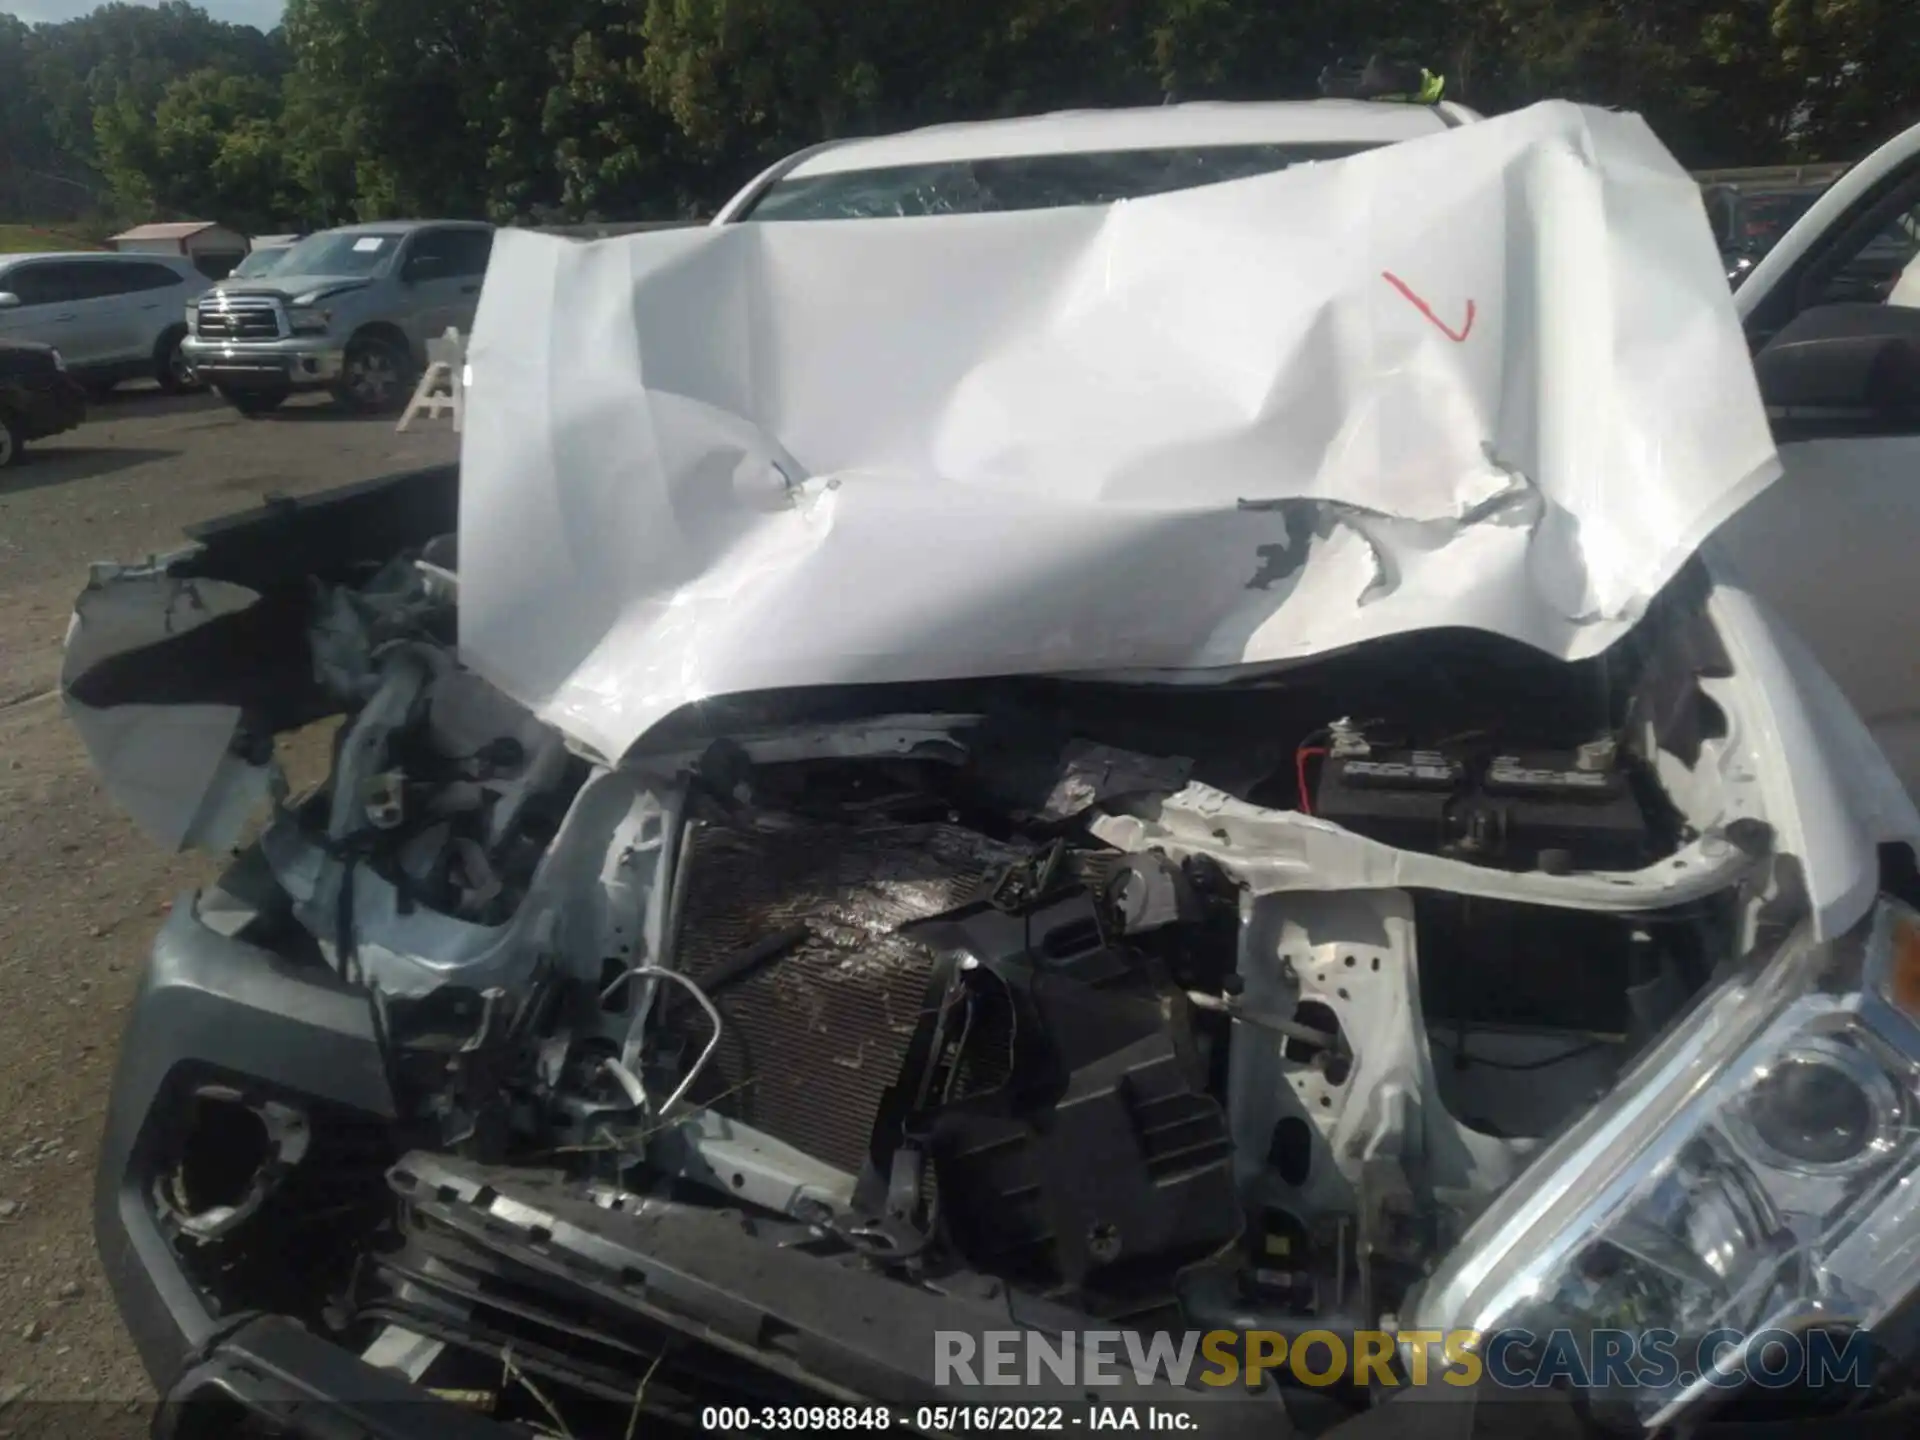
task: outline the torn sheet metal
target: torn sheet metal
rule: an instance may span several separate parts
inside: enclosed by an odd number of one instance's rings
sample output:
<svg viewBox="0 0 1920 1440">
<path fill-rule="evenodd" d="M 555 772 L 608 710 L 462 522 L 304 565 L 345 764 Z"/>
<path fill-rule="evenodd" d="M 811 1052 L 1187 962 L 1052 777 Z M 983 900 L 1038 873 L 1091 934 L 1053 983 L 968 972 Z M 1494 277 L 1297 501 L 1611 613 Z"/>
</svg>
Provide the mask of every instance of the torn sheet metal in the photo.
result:
<svg viewBox="0 0 1920 1440">
<path fill-rule="evenodd" d="M 1418 889 L 1608 913 L 1656 910 L 1707 898 L 1724 890 L 1757 862 L 1759 855 L 1720 830 L 1710 830 L 1690 841 L 1665 862 L 1636 871 L 1558 874 L 1496 870 L 1444 856 L 1399 849 L 1297 811 L 1266 809 L 1194 781 L 1177 793 L 1145 802 L 1139 812 L 1096 815 L 1086 827 L 1094 836 L 1125 852 L 1157 852 L 1173 860 L 1208 859 L 1256 896 L 1309 891 Z"/>
<path fill-rule="evenodd" d="M 516 231 L 498 237 L 471 348 L 472 398 L 463 444 L 461 641 L 468 663 L 590 750 L 616 757 L 666 713 L 707 696 L 779 687 L 1044 672 L 1192 672 L 1280 662 L 1423 626 L 1474 625 L 1574 659 L 1617 639 L 1699 542 L 1778 471 L 1746 351 L 1695 185 L 1638 118 L 1556 103 L 1343 160 L 1115 205 L 1034 212 L 663 231 L 584 244 Z"/>
<path fill-rule="evenodd" d="M 1093 742 L 1077 740 L 1068 743 L 1062 755 L 1060 774 L 1037 814 L 1048 820 L 1071 819 L 1094 806 L 1118 797 L 1176 791 L 1186 784 L 1193 770 L 1193 761 L 1186 757 L 1161 757 L 1144 755 Z"/>
</svg>

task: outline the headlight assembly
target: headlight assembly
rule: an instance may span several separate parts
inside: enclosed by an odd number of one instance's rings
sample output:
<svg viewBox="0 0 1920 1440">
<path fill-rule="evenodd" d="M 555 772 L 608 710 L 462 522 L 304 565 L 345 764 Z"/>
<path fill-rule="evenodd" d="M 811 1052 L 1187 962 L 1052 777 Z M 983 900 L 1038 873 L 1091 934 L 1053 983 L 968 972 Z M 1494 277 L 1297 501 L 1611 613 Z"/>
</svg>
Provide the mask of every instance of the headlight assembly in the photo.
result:
<svg viewBox="0 0 1920 1440">
<path fill-rule="evenodd" d="M 1802 935 L 1709 989 L 1688 1017 L 1638 1063 L 1608 1099 L 1544 1151 L 1531 1170 L 1478 1220 L 1414 1301 L 1413 1318 L 1422 1329 L 1474 1331 L 1487 1346 L 1496 1335 L 1672 1331 L 1681 1357 L 1701 1356 L 1701 1364 L 1636 1367 L 1616 1398 L 1652 1428 L 1747 1374 L 1751 1338 L 1769 1332 L 1872 1330 L 1920 1285 L 1920 914 L 1884 898 L 1866 922 L 1838 942 L 1818 945 Z"/>
<path fill-rule="evenodd" d="M 296 306 L 288 311 L 289 330 L 296 335 L 324 335 L 330 326 L 331 316 L 327 310 L 300 308 Z"/>
</svg>

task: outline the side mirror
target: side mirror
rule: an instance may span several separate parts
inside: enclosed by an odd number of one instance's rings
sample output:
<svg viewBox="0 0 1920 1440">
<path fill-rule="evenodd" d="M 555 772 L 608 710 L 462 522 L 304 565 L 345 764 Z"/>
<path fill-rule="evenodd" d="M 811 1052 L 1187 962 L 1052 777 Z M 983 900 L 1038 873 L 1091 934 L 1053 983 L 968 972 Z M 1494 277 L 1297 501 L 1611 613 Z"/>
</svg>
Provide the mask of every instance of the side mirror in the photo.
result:
<svg viewBox="0 0 1920 1440">
<path fill-rule="evenodd" d="M 1808 308 L 1769 341 L 1754 359 L 1761 396 L 1775 422 L 1792 427 L 1857 432 L 1920 431 L 1920 310 L 1881 304 L 1842 303 Z"/>
<path fill-rule="evenodd" d="M 12 292 L 0 291 L 0 311 L 19 308 L 22 303 L 18 295 Z"/>
</svg>

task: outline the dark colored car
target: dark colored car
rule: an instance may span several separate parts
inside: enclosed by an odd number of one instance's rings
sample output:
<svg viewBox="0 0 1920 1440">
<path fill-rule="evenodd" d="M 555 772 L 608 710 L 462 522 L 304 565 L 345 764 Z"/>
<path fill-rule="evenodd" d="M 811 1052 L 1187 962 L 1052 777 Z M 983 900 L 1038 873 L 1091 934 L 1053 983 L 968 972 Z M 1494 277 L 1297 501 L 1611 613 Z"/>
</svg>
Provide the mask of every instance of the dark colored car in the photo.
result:
<svg viewBox="0 0 1920 1440">
<path fill-rule="evenodd" d="M 27 443 L 78 427 L 85 418 L 85 397 L 83 389 L 67 375 L 58 351 L 46 345 L 0 342 L 0 470 L 16 462 Z"/>
<path fill-rule="evenodd" d="M 1744 191 L 1733 184 L 1710 189 L 1706 198 L 1730 281 L 1736 287 L 1748 272 L 1825 191 L 1824 185 L 1762 191 Z"/>
</svg>

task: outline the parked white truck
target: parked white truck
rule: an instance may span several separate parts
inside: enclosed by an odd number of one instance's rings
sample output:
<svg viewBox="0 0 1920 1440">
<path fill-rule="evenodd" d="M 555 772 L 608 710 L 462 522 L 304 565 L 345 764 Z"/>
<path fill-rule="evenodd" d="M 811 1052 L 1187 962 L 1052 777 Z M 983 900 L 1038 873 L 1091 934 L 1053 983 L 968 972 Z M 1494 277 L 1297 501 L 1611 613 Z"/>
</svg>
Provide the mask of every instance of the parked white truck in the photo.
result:
<svg viewBox="0 0 1920 1440">
<path fill-rule="evenodd" d="M 1899 556 L 1901 515 L 1815 449 L 1909 445 L 1908 311 L 1827 300 L 1904 196 L 1905 168 L 1827 205 L 1821 237 L 1762 263 L 1749 321 L 1787 475 L 1696 186 L 1637 117 L 1554 104 L 1455 129 L 1437 108 L 1307 105 L 1062 115 L 846 143 L 777 166 L 707 228 L 582 245 L 507 231 L 486 276 L 460 462 L 203 525 L 179 554 L 93 569 L 68 635 L 63 698 L 111 793 L 165 843 L 227 851 L 258 807 L 273 818 L 217 883 L 174 904 L 131 1009 L 101 1147 L 95 1205 L 101 1264 L 176 1431 L 211 1432 L 246 1411 L 304 1435 L 344 1403 L 378 1437 L 854 1425 L 952 1433 L 1009 1413 L 1064 1431 L 1131 1403 L 1209 1436 L 1417 1434 L 1434 1413 L 1531 1435 L 1697 1434 L 1727 1406 L 1816 1438 L 1837 1412 L 1904 1433 L 1909 1371 L 1778 1364 L 1873 1342 L 1903 1360 L 1920 1279 L 1920 813 L 1818 661 L 1743 579 L 1791 594 L 1822 524 Z M 1911 674 L 1911 629 L 1886 577 L 1853 614 L 1863 670 Z M 275 737 L 341 715 L 330 781 L 296 799 L 274 759 Z M 1119 1362 L 1121 1330 L 1154 1355 L 1230 1330 L 1268 1371 Z M 996 1390 L 1010 1330 L 1067 1359 Z M 1786 438 L 1838 415 L 1867 433 Z"/>
</svg>

